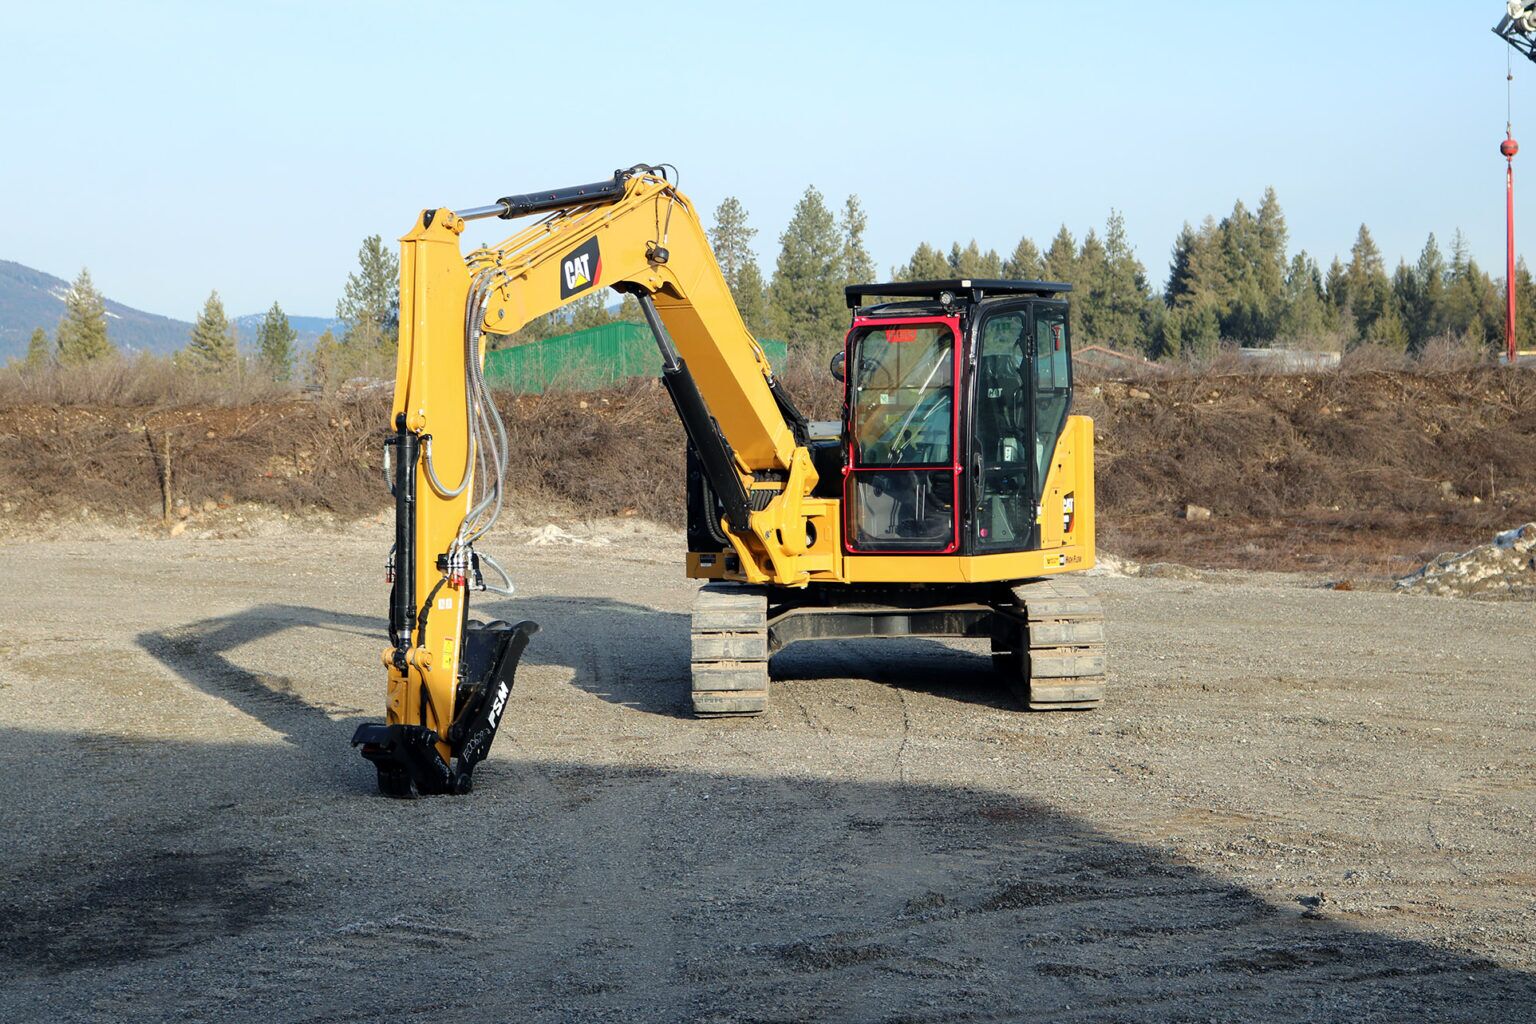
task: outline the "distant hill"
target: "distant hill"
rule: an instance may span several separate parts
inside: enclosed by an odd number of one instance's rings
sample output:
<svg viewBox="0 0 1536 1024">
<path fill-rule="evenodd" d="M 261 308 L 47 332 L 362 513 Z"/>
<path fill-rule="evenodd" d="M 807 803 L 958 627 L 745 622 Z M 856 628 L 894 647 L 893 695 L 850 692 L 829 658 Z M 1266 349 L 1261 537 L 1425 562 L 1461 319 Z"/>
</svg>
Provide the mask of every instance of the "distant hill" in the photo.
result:
<svg viewBox="0 0 1536 1024">
<path fill-rule="evenodd" d="M 64 300 L 70 282 L 11 261 L 0 260 L 0 363 L 12 356 L 23 356 L 32 331 L 41 325 L 53 337 L 64 310 Z M 192 324 L 128 307 L 109 298 L 106 302 L 109 336 L 119 348 L 164 353 L 180 349 L 186 340 Z"/>
<path fill-rule="evenodd" d="M 14 356 L 24 356 L 32 331 L 41 325 L 53 337 L 63 312 L 69 282 L 55 276 L 11 261 L 0 260 L 0 363 Z M 167 354 L 185 346 L 192 324 L 137 309 L 106 299 L 109 338 L 122 350 Z M 307 349 L 326 328 L 341 334 L 341 322 L 333 318 L 289 315 L 290 323 L 298 333 L 298 347 Z M 242 347 L 253 345 L 264 312 L 234 318 Z"/>
</svg>

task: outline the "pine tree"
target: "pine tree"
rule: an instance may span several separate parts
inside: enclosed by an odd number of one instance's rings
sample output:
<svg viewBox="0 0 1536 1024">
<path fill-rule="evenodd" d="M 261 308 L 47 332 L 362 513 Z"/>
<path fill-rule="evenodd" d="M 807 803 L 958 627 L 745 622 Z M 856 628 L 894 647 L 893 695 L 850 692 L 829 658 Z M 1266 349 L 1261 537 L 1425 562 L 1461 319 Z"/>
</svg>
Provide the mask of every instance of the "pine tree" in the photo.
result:
<svg viewBox="0 0 1536 1024">
<path fill-rule="evenodd" d="M 781 249 L 769 293 L 770 318 L 775 331 L 790 345 L 801 346 L 819 356 L 838 345 L 846 327 L 847 314 L 843 294 L 843 247 L 835 219 L 818 190 L 808 186 L 780 239 Z"/>
<path fill-rule="evenodd" d="M 1462 336 L 1475 343 L 1502 346 L 1504 330 L 1500 299 L 1500 288 L 1482 271 L 1471 257 L 1468 244 L 1459 228 L 1453 238 L 1451 263 L 1443 306 L 1447 331 Z"/>
<path fill-rule="evenodd" d="M 1219 221 L 1208 215 L 1196 229 L 1185 223 L 1174 243 L 1165 300 L 1167 307 L 1202 308 L 1198 315 L 1180 314 L 1169 328 L 1177 334 L 1194 324 L 1202 346 L 1207 342 L 1209 314 L 1214 311 L 1218 322 L 1218 336 L 1251 346 L 1273 344 L 1283 321 L 1292 322 L 1286 311 L 1290 265 L 1286 252 L 1288 229 L 1274 188 L 1266 189 L 1255 214 L 1239 198 L 1228 215 Z"/>
<path fill-rule="evenodd" d="M 105 300 L 93 283 L 88 271 L 83 268 L 65 297 L 65 313 L 56 330 L 58 362 L 65 366 L 80 366 L 112 354 L 115 350 L 108 336 Z"/>
<path fill-rule="evenodd" d="M 1159 329 L 1155 352 L 1162 359 L 1188 358 L 1195 359 L 1207 358 L 1216 351 L 1220 344 L 1226 282 L 1222 254 L 1222 230 L 1213 217 L 1207 216 L 1197 230 L 1185 223 L 1175 241 L 1172 251 L 1169 278 L 1165 293 L 1166 312 Z"/>
<path fill-rule="evenodd" d="M 608 289 L 600 289 L 571 303 L 564 308 L 570 317 L 563 333 L 584 330 L 607 325 L 614 322 L 614 318 L 610 313 L 607 306 Z"/>
<path fill-rule="evenodd" d="M 748 329 L 755 335 L 760 335 L 767 327 L 767 302 L 765 285 L 756 261 L 750 261 L 741 269 L 736 287 L 733 292 L 738 309 Z"/>
<path fill-rule="evenodd" d="M 1032 240 L 1027 237 L 1022 237 L 1011 254 L 1004 264 L 1002 272 L 1005 278 L 1013 280 L 1040 280 L 1044 274 L 1044 264 L 1038 248 Z"/>
<path fill-rule="evenodd" d="M 377 234 L 365 237 L 358 254 L 359 270 L 348 275 L 342 299 L 338 301 L 335 315 L 347 325 L 343 342 L 360 349 L 384 348 L 392 351 L 398 339 L 399 293 L 399 262 L 395 253 L 383 245 L 381 237 Z"/>
<path fill-rule="evenodd" d="M 1452 259 L 1448 270 L 1449 278 L 1454 279 L 1464 276 L 1471 261 L 1469 245 L 1462 230 L 1458 227 L 1452 238 Z"/>
<path fill-rule="evenodd" d="M 621 298 L 619 307 L 613 317 L 615 322 L 644 324 L 644 318 L 638 300 L 633 294 L 624 293 Z M 754 264 L 752 270 L 756 269 Z"/>
<path fill-rule="evenodd" d="M 227 317 L 219 295 L 215 290 L 210 295 L 193 326 L 185 352 L 191 366 L 203 370 L 221 370 L 235 365 L 237 354 L 236 342 L 233 328 Z"/>
<path fill-rule="evenodd" d="M 948 260 L 934 247 L 924 242 L 919 244 L 906 266 L 893 269 L 893 278 L 898 281 L 944 280 L 952 275 Z"/>
<path fill-rule="evenodd" d="M 335 386 L 341 378 L 339 365 L 340 346 L 332 331 L 327 329 L 319 336 L 309 358 L 309 381 L 323 390 Z"/>
<path fill-rule="evenodd" d="M 1145 268 L 1136 257 L 1127 237 L 1123 216 L 1112 208 L 1105 226 L 1102 270 L 1096 282 L 1089 282 L 1091 306 L 1085 312 L 1085 326 L 1089 337 L 1116 348 L 1127 349 L 1147 347 L 1149 322 L 1153 300 L 1145 275 Z M 1084 251 L 1090 248 L 1085 238 Z"/>
<path fill-rule="evenodd" d="M 257 345 L 261 364 L 274 381 L 287 383 L 292 377 L 293 345 L 297 335 L 279 304 L 275 301 L 264 318 L 258 330 Z"/>
<path fill-rule="evenodd" d="M 1089 228 L 1074 262 L 1073 297 L 1069 314 L 1072 334 L 1081 344 L 1105 343 L 1102 303 L 1106 293 L 1108 277 L 1107 252 L 1095 229 Z"/>
<path fill-rule="evenodd" d="M 1195 289 L 1220 306 L 1224 306 L 1233 289 L 1232 266 L 1226 249 L 1231 243 L 1230 217 L 1220 222 L 1208 214 L 1203 220 L 1196 234 L 1196 243 L 1190 254 L 1190 268 Z"/>
<path fill-rule="evenodd" d="M 1415 351 L 1420 350 L 1427 341 L 1445 332 L 1445 309 L 1446 267 L 1435 237 L 1431 232 L 1415 266 L 1415 277 L 1418 285 L 1417 302 L 1409 317 L 1410 344 Z"/>
<path fill-rule="evenodd" d="M 38 372 L 48 367 L 52 361 L 51 345 L 46 331 L 41 327 L 37 327 L 31 334 L 26 355 L 23 366 L 28 372 Z"/>
<path fill-rule="evenodd" d="M 1398 353 L 1406 353 L 1409 342 L 1406 326 L 1395 308 L 1389 304 L 1373 324 L 1365 340 Z"/>
<path fill-rule="evenodd" d="M 749 264 L 756 263 L 751 243 L 758 230 L 749 226 L 747 210 L 737 197 L 727 196 L 716 209 L 714 225 L 709 231 L 709 237 L 715 258 L 731 291 L 735 296 L 743 269 Z"/>
<path fill-rule="evenodd" d="M 1216 290 L 1222 323 L 1222 336 L 1249 345 L 1268 342 L 1272 337 L 1268 322 L 1270 300 L 1266 297 L 1263 283 L 1265 258 L 1258 221 L 1240 200 L 1235 203 L 1232 213 L 1220 223 L 1218 233 L 1222 286 Z"/>
<path fill-rule="evenodd" d="M 1274 339 L 1286 297 L 1289 262 L 1287 254 L 1288 228 L 1274 188 L 1269 186 L 1264 193 L 1256 217 L 1258 252 L 1256 278 L 1263 308 L 1264 340 L 1270 341 Z"/>
<path fill-rule="evenodd" d="M 1328 311 L 1322 291 L 1320 270 L 1308 254 L 1303 250 L 1292 259 L 1284 283 L 1284 289 L 1277 316 L 1275 340 L 1296 347 L 1316 347 L 1328 330 Z"/>
<path fill-rule="evenodd" d="M 1523 257 L 1517 263 L 1516 271 L 1517 305 L 1516 334 L 1517 343 L 1524 348 L 1529 348 L 1536 339 L 1536 285 Z"/>
<path fill-rule="evenodd" d="M 1393 328 L 1394 336 L 1398 327 L 1402 330 L 1402 350 L 1407 351 L 1416 351 L 1421 347 L 1423 339 L 1416 334 L 1416 311 L 1421 302 L 1422 284 L 1419 280 L 1416 267 L 1401 259 L 1391 278 L 1391 297 L 1388 305 L 1397 323 L 1397 328 Z"/>
<path fill-rule="evenodd" d="M 1181 301 L 1168 309 L 1161 326 L 1157 351 L 1159 358 L 1168 359 L 1186 358 L 1194 360 L 1208 358 L 1217 351 L 1220 341 L 1220 319 L 1213 301 L 1207 298 Z"/>
<path fill-rule="evenodd" d="M 845 284 L 859 284 L 872 283 L 876 275 L 875 264 L 867 250 L 864 239 L 868 219 L 857 195 L 849 195 L 846 200 L 840 222 L 843 239 L 842 263 Z"/>
<path fill-rule="evenodd" d="M 1196 233 L 1186 220 L 1176 238 L 1171 251 L 1169 272 L 1165 292 L 1165 301 L 1170 306 L 1194 292 L 1193 268 L 1194 250 L 1198 243 Z"/>
<path fill-rule="evenodd" d="M 962 249 L 958 242 L 953 242 L 947 262 L 949 269 L 948 276 L 966 279 L 973 278 L 994 279 L 1000 276 L 1002 271 L 1002 260 L 995 250 L 982 251 L 974 238 Z"/>
<path fill-rule="evenodd" d="M 1084 283 L 1079 268 L 1078 251 L 1074 238 L 1064 223 L 1054 237 L 1045 254 L 1043 271 L 1046 280 L 1072 285 L 1078 301 L 1071 302 L 1069 316 L 1069 329 L 1075 343 L 1081 337 L 1082 323 L 1082 305 L 1081 300 Z"/>
<path fill-rule="evenodd" d="M 766 309 L 763 279 L 750 243 L 758 231 L 747 224 L 747 210 L 736 197 L 726 197 L 715 212 L 715 223 L 709 234 L 712 247 L 736 306 L 749 330 L 756 334 L 764 330 Z"/>
<path fill-rule="evenodd" d="M 1349 304 L 1348 274 L 1339 257 L 1335 256 L 1326 275 L 1325 290 L 1326 297 L 1334 312 L 1342 316 Z"/>
<path fill-rule="evenodd" d="M 1371 328 L 1388 310 L 1390 303 L 1390 284 L 1385 272 L 1382 256 L 1367 227 L 1362 223 L 1351 251 L 1351 260 L 1346 271 L 1347 304 L 1354 321 L 1355 328 L 1361 340 L 1372 340 Z"/>
<path fill-rule="evenodd" d="M 1044 264 L 1044 272 L 1049 281 L 1066 283 L 1075 283 L 1076 273 L 1076 242 L 1064 223 L 1047 249 Z"/>
</svg>

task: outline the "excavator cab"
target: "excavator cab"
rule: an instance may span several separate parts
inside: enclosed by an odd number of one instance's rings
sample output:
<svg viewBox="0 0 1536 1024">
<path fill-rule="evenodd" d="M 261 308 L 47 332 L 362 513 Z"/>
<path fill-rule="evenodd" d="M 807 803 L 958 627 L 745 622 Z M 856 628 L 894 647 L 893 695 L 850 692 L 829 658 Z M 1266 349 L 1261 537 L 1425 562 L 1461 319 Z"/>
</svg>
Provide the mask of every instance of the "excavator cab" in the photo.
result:
<svg viewBox="0 0 1536 1024">
<path fill-rule="evenodd" d="M 1071 400 L 1071 366 L 1065 284 L 1029 281 L 948 280 L 848 287 L 854 318 L 834 370 L 844 382 L 844 541 L 847 554 L 976 554 L 1030 551 L 1040 548 L 1039 510 L 1056 442 L 1064 427 Z M 864 306 L 864 297 L 897 296 L 897 300 Z"/>
<path fill-rule="evenodd" d="M 846 296 L 853 320 L 830 370 L 844 385 L 842 416 L 836 423 L 808 424 L 806 444 L 817 475 L 810 501 L 825 503 L 840 531 L 830 552 L 817 536 L 809 545 L 831 568 L 802 587 L 742 588 L 735 561 L 709 529 L 725 515 L 690 447 L 689 498 L 690 575 L 714 581 L 699 592 L 693 619 L 693 703 L 699 714 L 752 714 L 766 706 L 769 655 L 794 641 L 916 636 L 990 639 L 995 666 L 1024 704 L 1034 710 L 1086 710 L 1100 705 L 1105 673 L 1103 618 L 1099 602 L 1064 574 L 1092 567 L 1094 546 L 1091 420 L 1071 415 L 1072 373 L 1067 283 L 959 279 L 848 286 Z"/>
</svg>

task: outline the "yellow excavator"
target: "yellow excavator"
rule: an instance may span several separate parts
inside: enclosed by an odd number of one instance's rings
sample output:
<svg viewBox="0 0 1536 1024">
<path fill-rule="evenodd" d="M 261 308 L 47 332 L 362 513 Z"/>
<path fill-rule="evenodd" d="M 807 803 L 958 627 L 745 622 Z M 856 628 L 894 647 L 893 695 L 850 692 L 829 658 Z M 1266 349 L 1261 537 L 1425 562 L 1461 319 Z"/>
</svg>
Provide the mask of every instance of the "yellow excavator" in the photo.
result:
<svg viewBox="0 0 1536 1024">
<path fill-rule="evenodd" d="M 879 637 L 963 637 L 989 640 L 995 666 L 1030 710 L 1092 709 L 1104 699 L 1105 656 L 1102 607 L 1070 576 L 1095 564 L 1092 421 L 1070 414 L 1073 382 L 1066 285 L 1039 281 L 945 280 L 847 286 L 851 325 L 830 369 L 845 387 L 841 420 L 810 422 L 796 409 L 732 300 L 696 210 L 664 166 L 638 165 L 591 184 L 504 197 L 485 207 L 425 210 L 402 240 L 398 365 L 385 465 L 395 500 L 395 542 L 391 553 L 386 722 L 361 725 L 352 741 L 377 768 L 379 789 L 392 796 L 467 792 L 494 738 L 534 623 L 469 619 L 471 592 L 512 593 L 510 577 L 481 546 L 502 506 L 509 440 L 481 367 L 487 341 L 605 287 L 634 296 L 660 350 L 663 381 L 687 434 L 687 577 L 699 580 L 690 636 L 692 706 L 699 716 L 756 715 L 767 709 L 770 654 L 795 641 Z M 462 253 L 460 237 L 471 220 L 545 215 L 505 240 Z"/>
</svg>

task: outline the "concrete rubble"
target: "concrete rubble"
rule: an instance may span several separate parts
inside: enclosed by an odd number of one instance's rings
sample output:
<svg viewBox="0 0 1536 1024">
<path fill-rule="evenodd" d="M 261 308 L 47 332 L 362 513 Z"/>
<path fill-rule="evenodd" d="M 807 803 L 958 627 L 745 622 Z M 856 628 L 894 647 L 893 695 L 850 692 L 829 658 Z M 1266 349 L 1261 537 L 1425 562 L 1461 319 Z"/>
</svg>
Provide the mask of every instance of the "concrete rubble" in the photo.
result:
<svg viewBox="0 0 1536 1024">
<path fill-rule="evenodd" d="M 1402 592 L 1439 596 L 1470 597 L 1488 599 L 1536 599 L 1536 521 L 1498 534 L 1492 541 L 1462 553 L 1450 552 L 1441 555 L 1416 572 L 1396 581 L 1395 589 Z"/>
</svg>

